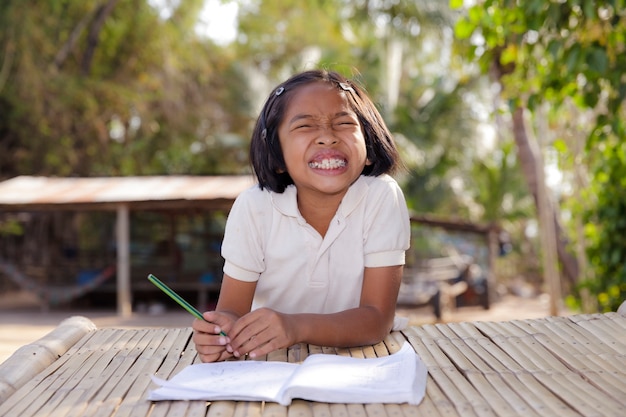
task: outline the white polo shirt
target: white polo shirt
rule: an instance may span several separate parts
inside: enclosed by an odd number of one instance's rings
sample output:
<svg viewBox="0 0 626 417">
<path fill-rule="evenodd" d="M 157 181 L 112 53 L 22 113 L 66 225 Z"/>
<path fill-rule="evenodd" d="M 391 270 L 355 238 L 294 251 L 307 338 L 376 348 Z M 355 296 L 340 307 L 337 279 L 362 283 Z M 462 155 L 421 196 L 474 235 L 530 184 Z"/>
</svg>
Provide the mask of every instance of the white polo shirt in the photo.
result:
<svg viewBox="0 0 626 417">
<path fill-rule="evenodd" d="M 302 217 L 297 206 L 295 185 L 290 186 L 282 193 L 275 193 L 255 186 L 243 192 L 236 200 L 228 217 L 222 248 L 222 255 L 225 259 L 224 272 L 233 278 L 244 281 L 258 281 L 252 309 L 265 306 L 284 313 L 332 313 L 359 306 L 364 268 L 403 265 L 410 240 L 409 216 L 403 193 L 394 179 L 386 174 L 378 177 L 362 176 L 352 185 L 344 197 L 332 221 L 324 238 Z"/>
</svg>

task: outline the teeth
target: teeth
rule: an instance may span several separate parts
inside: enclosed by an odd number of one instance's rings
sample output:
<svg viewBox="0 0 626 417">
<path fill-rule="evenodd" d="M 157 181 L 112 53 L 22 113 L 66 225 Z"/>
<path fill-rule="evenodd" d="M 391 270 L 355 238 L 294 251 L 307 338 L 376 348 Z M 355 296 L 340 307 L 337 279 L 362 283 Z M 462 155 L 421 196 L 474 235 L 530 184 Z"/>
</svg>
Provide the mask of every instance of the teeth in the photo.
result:
<svg viewBox="0 0 626 417">
<path fill-rule="evenodd" d="M 346 161 L 342 159 L 324 159 L 320 162 L 310 162 L 309 165 L 311 168 L 322 169 L 334 169 L 343 167 L 346 165 Z"/>
</svg>

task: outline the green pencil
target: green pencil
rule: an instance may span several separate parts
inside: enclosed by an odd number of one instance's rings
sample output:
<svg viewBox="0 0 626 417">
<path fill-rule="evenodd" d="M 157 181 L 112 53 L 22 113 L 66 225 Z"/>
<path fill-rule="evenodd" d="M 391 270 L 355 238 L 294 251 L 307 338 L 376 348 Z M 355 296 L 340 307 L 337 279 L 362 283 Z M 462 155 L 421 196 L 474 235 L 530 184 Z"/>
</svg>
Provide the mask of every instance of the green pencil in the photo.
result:
<svg viewBox="0 0 626 417">
<path fill-rule="evenodd" d="M 201 320 L 206 321 L 200 312 L 184 299 L 174 291 L 152 274 L 148 274 L 148 280 L 168 295 L 180 305 L 184 308 L 195 317 Z M 227 336 L 225 332 L 221 330 L 220 335 Z"/>
</svg>

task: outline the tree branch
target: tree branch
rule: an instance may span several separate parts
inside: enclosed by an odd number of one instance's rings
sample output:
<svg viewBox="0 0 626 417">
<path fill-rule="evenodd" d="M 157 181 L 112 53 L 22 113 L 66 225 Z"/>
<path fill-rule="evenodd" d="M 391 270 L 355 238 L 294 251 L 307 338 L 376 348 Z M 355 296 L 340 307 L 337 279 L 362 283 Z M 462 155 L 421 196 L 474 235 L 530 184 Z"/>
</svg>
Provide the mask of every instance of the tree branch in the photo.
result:
<svg viewBox="0 0 626 417">
<path fill-rule="evenodd" d="M 80 35 L 83 31 L 92 17 L 97 11 L 101 6 L 97 5 L 90 13 L 85 15 L 78 23 L 72 31 L 69 37 L 55 56 L 54 60 L 54 64 L 57 69 L 61 68 L 65 62 L 70 53 L 74 48 L 77 42 Z"/>
<path fill-rule="evenodd" d="M 87 41 L 87 47 L 83 56 L 81 68 L 83 75 L 89 75 L 94 55 L 98 44 L 100 32 L 108 16 L 110 15 L 118 0 L 109 0 L 107 4 L 98 7 L 94 18 L 90 26 Z"/>
<path fill-rule="evenodd" d="M 5 51 L 4 58 L 2 61 L 2 65 L 0 69 L 0 92 L 2 91 L 5 84 L 9 76 L 10 69 L 12 65 L 15 51 L 15 46 L 10 36 L 7 41 Z"/>
</svg>

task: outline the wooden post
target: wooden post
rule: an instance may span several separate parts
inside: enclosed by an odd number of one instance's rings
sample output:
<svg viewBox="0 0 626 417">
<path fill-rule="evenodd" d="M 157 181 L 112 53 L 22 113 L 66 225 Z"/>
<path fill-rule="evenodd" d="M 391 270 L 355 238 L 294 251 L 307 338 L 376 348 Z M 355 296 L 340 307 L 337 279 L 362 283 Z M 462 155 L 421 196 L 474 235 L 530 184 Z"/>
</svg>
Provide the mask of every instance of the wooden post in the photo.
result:
<svg viewBox="0 0 626 417">
<path fill-rule="evenodd" d="M 120 204 L 117 209 L 117 221 L 116 225 L 117 245 L 117 308 L 118 314 L 122 317 L 128 317 L 132 315 L 131 287 L 130 282 L 130 243 L 129 210 L 128 205 Z"/>
<path fill-rule="evenodd" d="M 493 302 L 497 300 L 497 293 L 496 289 L 497 285 L 497 281 L 496 260 L 499 255 L 499 231 L 495 224 L 491 223 L 489 226 L 487 233 L 488 259 L 488 265 L 489 269 L 487 277 L 488 286 L 486 295 L 489 305 Z"/>
</svg>

